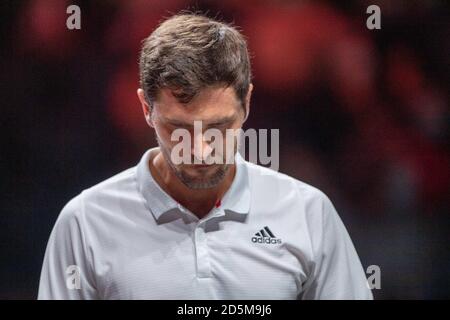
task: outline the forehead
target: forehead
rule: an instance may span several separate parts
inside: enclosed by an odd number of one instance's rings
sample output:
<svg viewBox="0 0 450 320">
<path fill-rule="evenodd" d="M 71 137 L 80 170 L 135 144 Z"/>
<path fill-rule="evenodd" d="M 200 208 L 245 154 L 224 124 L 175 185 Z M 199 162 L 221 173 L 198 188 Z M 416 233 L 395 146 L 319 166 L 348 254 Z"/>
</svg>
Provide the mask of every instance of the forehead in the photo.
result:
<svg viewBox="0 0 450 320">
<path fill-rule="evenodd" d="M 211 86 L 203 89 L 188 103 L 180 103 L 169 88 L 164 88 L 159 91 L 158 96 L 154 103 L 155 109 L 156 111 L 164 116 L 172 118 L 180 118 L 186 121 L 203 120 L 209 118 L 215 118 L 231 116 L 240 111 L 241 107 L 241 104 L 235 92 L 234 88 L 230 87 L 216 86 Z"/>
</svg>

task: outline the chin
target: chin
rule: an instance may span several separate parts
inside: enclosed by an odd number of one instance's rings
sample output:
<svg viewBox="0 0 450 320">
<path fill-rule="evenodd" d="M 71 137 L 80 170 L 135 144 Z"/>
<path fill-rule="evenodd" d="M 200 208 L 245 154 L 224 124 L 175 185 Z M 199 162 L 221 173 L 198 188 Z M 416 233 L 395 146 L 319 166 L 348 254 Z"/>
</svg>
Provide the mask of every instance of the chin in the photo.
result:
<svg viewBox="0 0 450 320">
<path fill-rule="evenodd" d="M 202 168 L 196 168 L 191 166 L 191 169 L 179 171 L 179 176 L 184 183 L 189 187 L 193 189 L 205 189 L 214 187 L 220 183 L 224 178 L 227 170 L 216 164 L 217 165 L 209 165 Z M 216 170 L 212 170 L 213 167 Z"/>
</svg>

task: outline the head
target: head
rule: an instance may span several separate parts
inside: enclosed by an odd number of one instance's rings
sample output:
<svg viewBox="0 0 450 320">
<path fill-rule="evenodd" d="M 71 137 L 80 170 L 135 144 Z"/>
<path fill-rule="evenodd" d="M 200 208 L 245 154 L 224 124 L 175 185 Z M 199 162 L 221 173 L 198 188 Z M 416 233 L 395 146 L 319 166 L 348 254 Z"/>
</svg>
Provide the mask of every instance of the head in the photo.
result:
<svg viewBox="0 0 450 320">
<path fill-rule="evenodd" d="M 248 116 L 250 108 L 250 99 L 252 90 L 250 61 L 245 39 L 234 27 L 197 14 L 180 14 L 167 19 L 144 41 L 140 59 L 140 87 L 138 94 L 147 123 L 155 129 L 157 140 L 165 161 L 173 172 L 187 187 L 196 189 L 211 188 L 219 184 L 225 176 L 231 165 L 225 160 L 231 156 L 225 153 L 217 154 L 217 152 L 225 151 L 230 143 L 237 146 L 236 136 L 232 136 L 227 140 L 226 130 L 240 130 Z M 171 156 L 179 141 L 171 139 L 173 133 L 178 129 L 185 129 L 190 134 L 189 163 L 176 164 Z M 223 149 L 211 148 L 211 142 L 204 138 L 204 132 L 209 129 L 216 129 L 223 134 Z M 209 164 L 210 157 L 223 157 L 222 163 Z M 201 122 L 201 131 L 194 130 L 194 121 Z M 232 150 L 233 159 L 237 147 Z"/>
</svg>

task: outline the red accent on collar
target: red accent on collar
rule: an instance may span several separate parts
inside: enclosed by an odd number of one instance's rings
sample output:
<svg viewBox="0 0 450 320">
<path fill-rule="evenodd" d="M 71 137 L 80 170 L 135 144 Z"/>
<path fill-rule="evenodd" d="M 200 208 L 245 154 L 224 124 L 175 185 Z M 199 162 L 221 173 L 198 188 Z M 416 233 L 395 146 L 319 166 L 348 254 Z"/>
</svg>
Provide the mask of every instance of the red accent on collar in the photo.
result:
<svg viewBox="0 0 450 320">
<path fill-rule="evenodd" d="M 221 200 L 220 199 L 216 202 L 215 207 L 218 208 L 221 204 Z"/>
</svg>

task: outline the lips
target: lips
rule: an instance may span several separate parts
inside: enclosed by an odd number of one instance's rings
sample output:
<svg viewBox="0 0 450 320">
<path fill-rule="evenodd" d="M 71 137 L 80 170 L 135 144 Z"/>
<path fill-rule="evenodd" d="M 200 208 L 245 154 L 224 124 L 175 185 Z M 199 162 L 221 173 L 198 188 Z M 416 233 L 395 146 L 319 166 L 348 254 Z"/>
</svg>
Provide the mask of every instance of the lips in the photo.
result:
<svg viewBox="0 0 450 320">
<path fill-rule="evenodd" d="M 211 165 L 193 165 L 193 168 L 207 168 L 213 166 Z"/>
<path fill-rule="evenodd" d="M 210 168 L 215 166 L 215 164 L 193 164 L 189 165 L 189 168 L 196 169 L 203 169 Z"/>
</svg>

